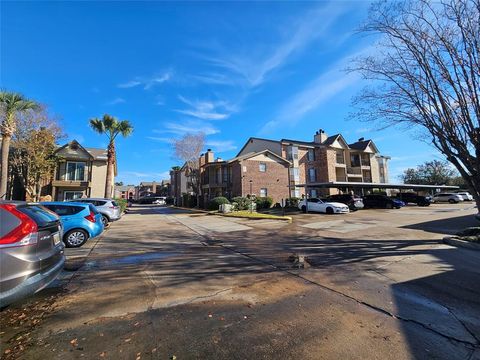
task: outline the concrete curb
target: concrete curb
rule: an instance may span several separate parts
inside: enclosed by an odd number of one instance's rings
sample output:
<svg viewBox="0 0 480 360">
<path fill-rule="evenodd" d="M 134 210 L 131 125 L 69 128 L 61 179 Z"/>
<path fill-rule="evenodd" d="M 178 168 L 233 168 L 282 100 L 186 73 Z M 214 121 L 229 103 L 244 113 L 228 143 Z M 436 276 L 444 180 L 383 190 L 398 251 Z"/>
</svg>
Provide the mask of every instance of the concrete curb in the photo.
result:
<svg viewBox="0 0 480 360">
<path fill-rule="evenodd" d="M 287 221 L 290 223 L 294 222 L 292 221 L 294 220 L 290 217 L 286 216 L 285 218 L 281 218 L 257 217 L 252 217 L 237 215 L 230 215 L 219 213 L 210 213 L 210 215 L 220 216 L 224 217 L 228 217 L 233 218 L 231 217 L 238 218 L 242 218 L 250 220 L 270 220 Z M 229 213 L 227 214 L 232 214 L 230 213 Z"/>
<path fill-rule="evenodd" d="M 475 250 L 480 250 L 480 243 L 477 243 L 466 241 L 452 237 L 448 236 L 443 238 L 443 242 L 450 245 L 454 246 L 467 248 Z"/>
</svg>

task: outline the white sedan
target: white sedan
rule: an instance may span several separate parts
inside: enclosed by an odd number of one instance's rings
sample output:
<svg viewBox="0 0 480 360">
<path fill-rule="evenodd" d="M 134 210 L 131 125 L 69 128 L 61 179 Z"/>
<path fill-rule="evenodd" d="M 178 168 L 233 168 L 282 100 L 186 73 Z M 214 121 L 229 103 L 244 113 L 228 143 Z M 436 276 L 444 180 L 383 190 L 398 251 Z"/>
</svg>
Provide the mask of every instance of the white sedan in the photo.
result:
<svg viewBox="0 0 480 360">
<path fill-rule="evenodd" d="M 343 213 L 349 213 L 349 207 L 343 203 L 335 202 L 325 202 L 320 199 L 316 198 L 309 198 L 308 201 L 308 206 L 305 199 L 301 200 L 298 205 L 299 209 L 306 213 L 308 207 L 308 211 L 324 213 L 328 214 Z"/>
</svg>

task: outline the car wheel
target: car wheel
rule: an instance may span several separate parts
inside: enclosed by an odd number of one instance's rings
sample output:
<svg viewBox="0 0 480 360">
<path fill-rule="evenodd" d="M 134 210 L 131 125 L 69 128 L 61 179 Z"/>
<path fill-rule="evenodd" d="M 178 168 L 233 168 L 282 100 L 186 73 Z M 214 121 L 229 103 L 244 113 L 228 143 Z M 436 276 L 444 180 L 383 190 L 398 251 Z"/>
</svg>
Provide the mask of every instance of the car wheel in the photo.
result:
<svg viewBox="0 0 480 360">
<path fill-rule="evenodd" d="M 305 213 L 306 213 L 306 207 L 304 204 L 301 208 L 302 212 Z"/>
<path fill-rule="evenodd" d="M 104 215 L 102 215 L 101 219 L 102 223 L 104 226 L 105 228 L 108 225 L 109 221 L 108 217 Z"/>
<path fill-rule="evenodd" d="M 390 203 L 387 203 L 385 206 L 386 209 L 392 209 L 393 207 L 394 206 Z"/>
<path fill-rule="evenodd" d="M 329 207 L 327 208 L 326 209 L 326 214 L 330 214 L 328 215 L 334 214 L 334 212 L 333 208 Z"/>
<path fill-rule="evenodd" d="M 458 202 L 453 199 L 449 199 L 449 203 L 452 204 L 456 203 Z"/>
<path fill-rule="evenodd" d="M 64 242 L 66 246 L 67 247 L 74 248 L 82 246 L 88 239 L 88 233 L 85 231 L 81 229 L 75 229 L 68 231 L 64 236 Z"/>
</svg>

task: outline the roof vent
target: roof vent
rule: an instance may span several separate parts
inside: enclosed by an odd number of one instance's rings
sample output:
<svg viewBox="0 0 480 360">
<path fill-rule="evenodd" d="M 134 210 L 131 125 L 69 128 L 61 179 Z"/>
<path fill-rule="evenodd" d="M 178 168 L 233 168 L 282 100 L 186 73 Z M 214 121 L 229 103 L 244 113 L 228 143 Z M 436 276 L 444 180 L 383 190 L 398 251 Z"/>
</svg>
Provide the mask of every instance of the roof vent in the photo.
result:
<svg viewBox="0 0 480 360">
<path fill-rule="evenodd" d="M 357 140 L 360 142 L 361 142 L 365 140 L 365 139 L 366 138 L 362 137 Z"/>
<path fill-rule="evenodd" d="M 211 149 L 207 149 L 207 152 L 211 152 L 212 150 Z"/>
</svg>

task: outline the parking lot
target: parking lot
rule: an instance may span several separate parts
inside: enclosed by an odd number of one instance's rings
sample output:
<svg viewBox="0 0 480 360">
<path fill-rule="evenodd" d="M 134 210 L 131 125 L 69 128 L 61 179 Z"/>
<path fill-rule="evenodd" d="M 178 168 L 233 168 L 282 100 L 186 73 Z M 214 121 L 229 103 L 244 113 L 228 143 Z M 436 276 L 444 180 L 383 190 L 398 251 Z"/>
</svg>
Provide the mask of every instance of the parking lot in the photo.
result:
<svg viewBox="0 0 480 360">
<path fill-rule="evenodd" d="M 466 226 L 475 225 L 473 204 L 464 203 L 455 205 L 410 206 L 396 210 L 363 210 L 345 215 L 293 214 L 293 223 L 271 220 L 253 220 L 221 217 L 157 206 L 138 206 L 109 228 L 102 236 L 79 249 L 67 249 L 67 270 L 55 285 L 33 298 L 4 311 L 2 318 L 20 312 L 30 304 L 47 304 L 39 324 L 23 324 L 3 335 L 2 352 L 17 346 L 15 352 L 28 359 L 77 358 L 164 359 L 174 355 L 178 358 L 247 358 L 251 357 L 285 359 L 296 357 L 318 359 L 359 358 L 410 359 L 440 358 L 479 359 L 480 327 L 480 252 L 472 250 L 452 247 L 439 242 L 443 236 Z M 306 256 L 305 268 L 296 268 L 290 257 L 295 254 Z M 26 334 L 29 341 L 15 339 Z"/>
</svg>

